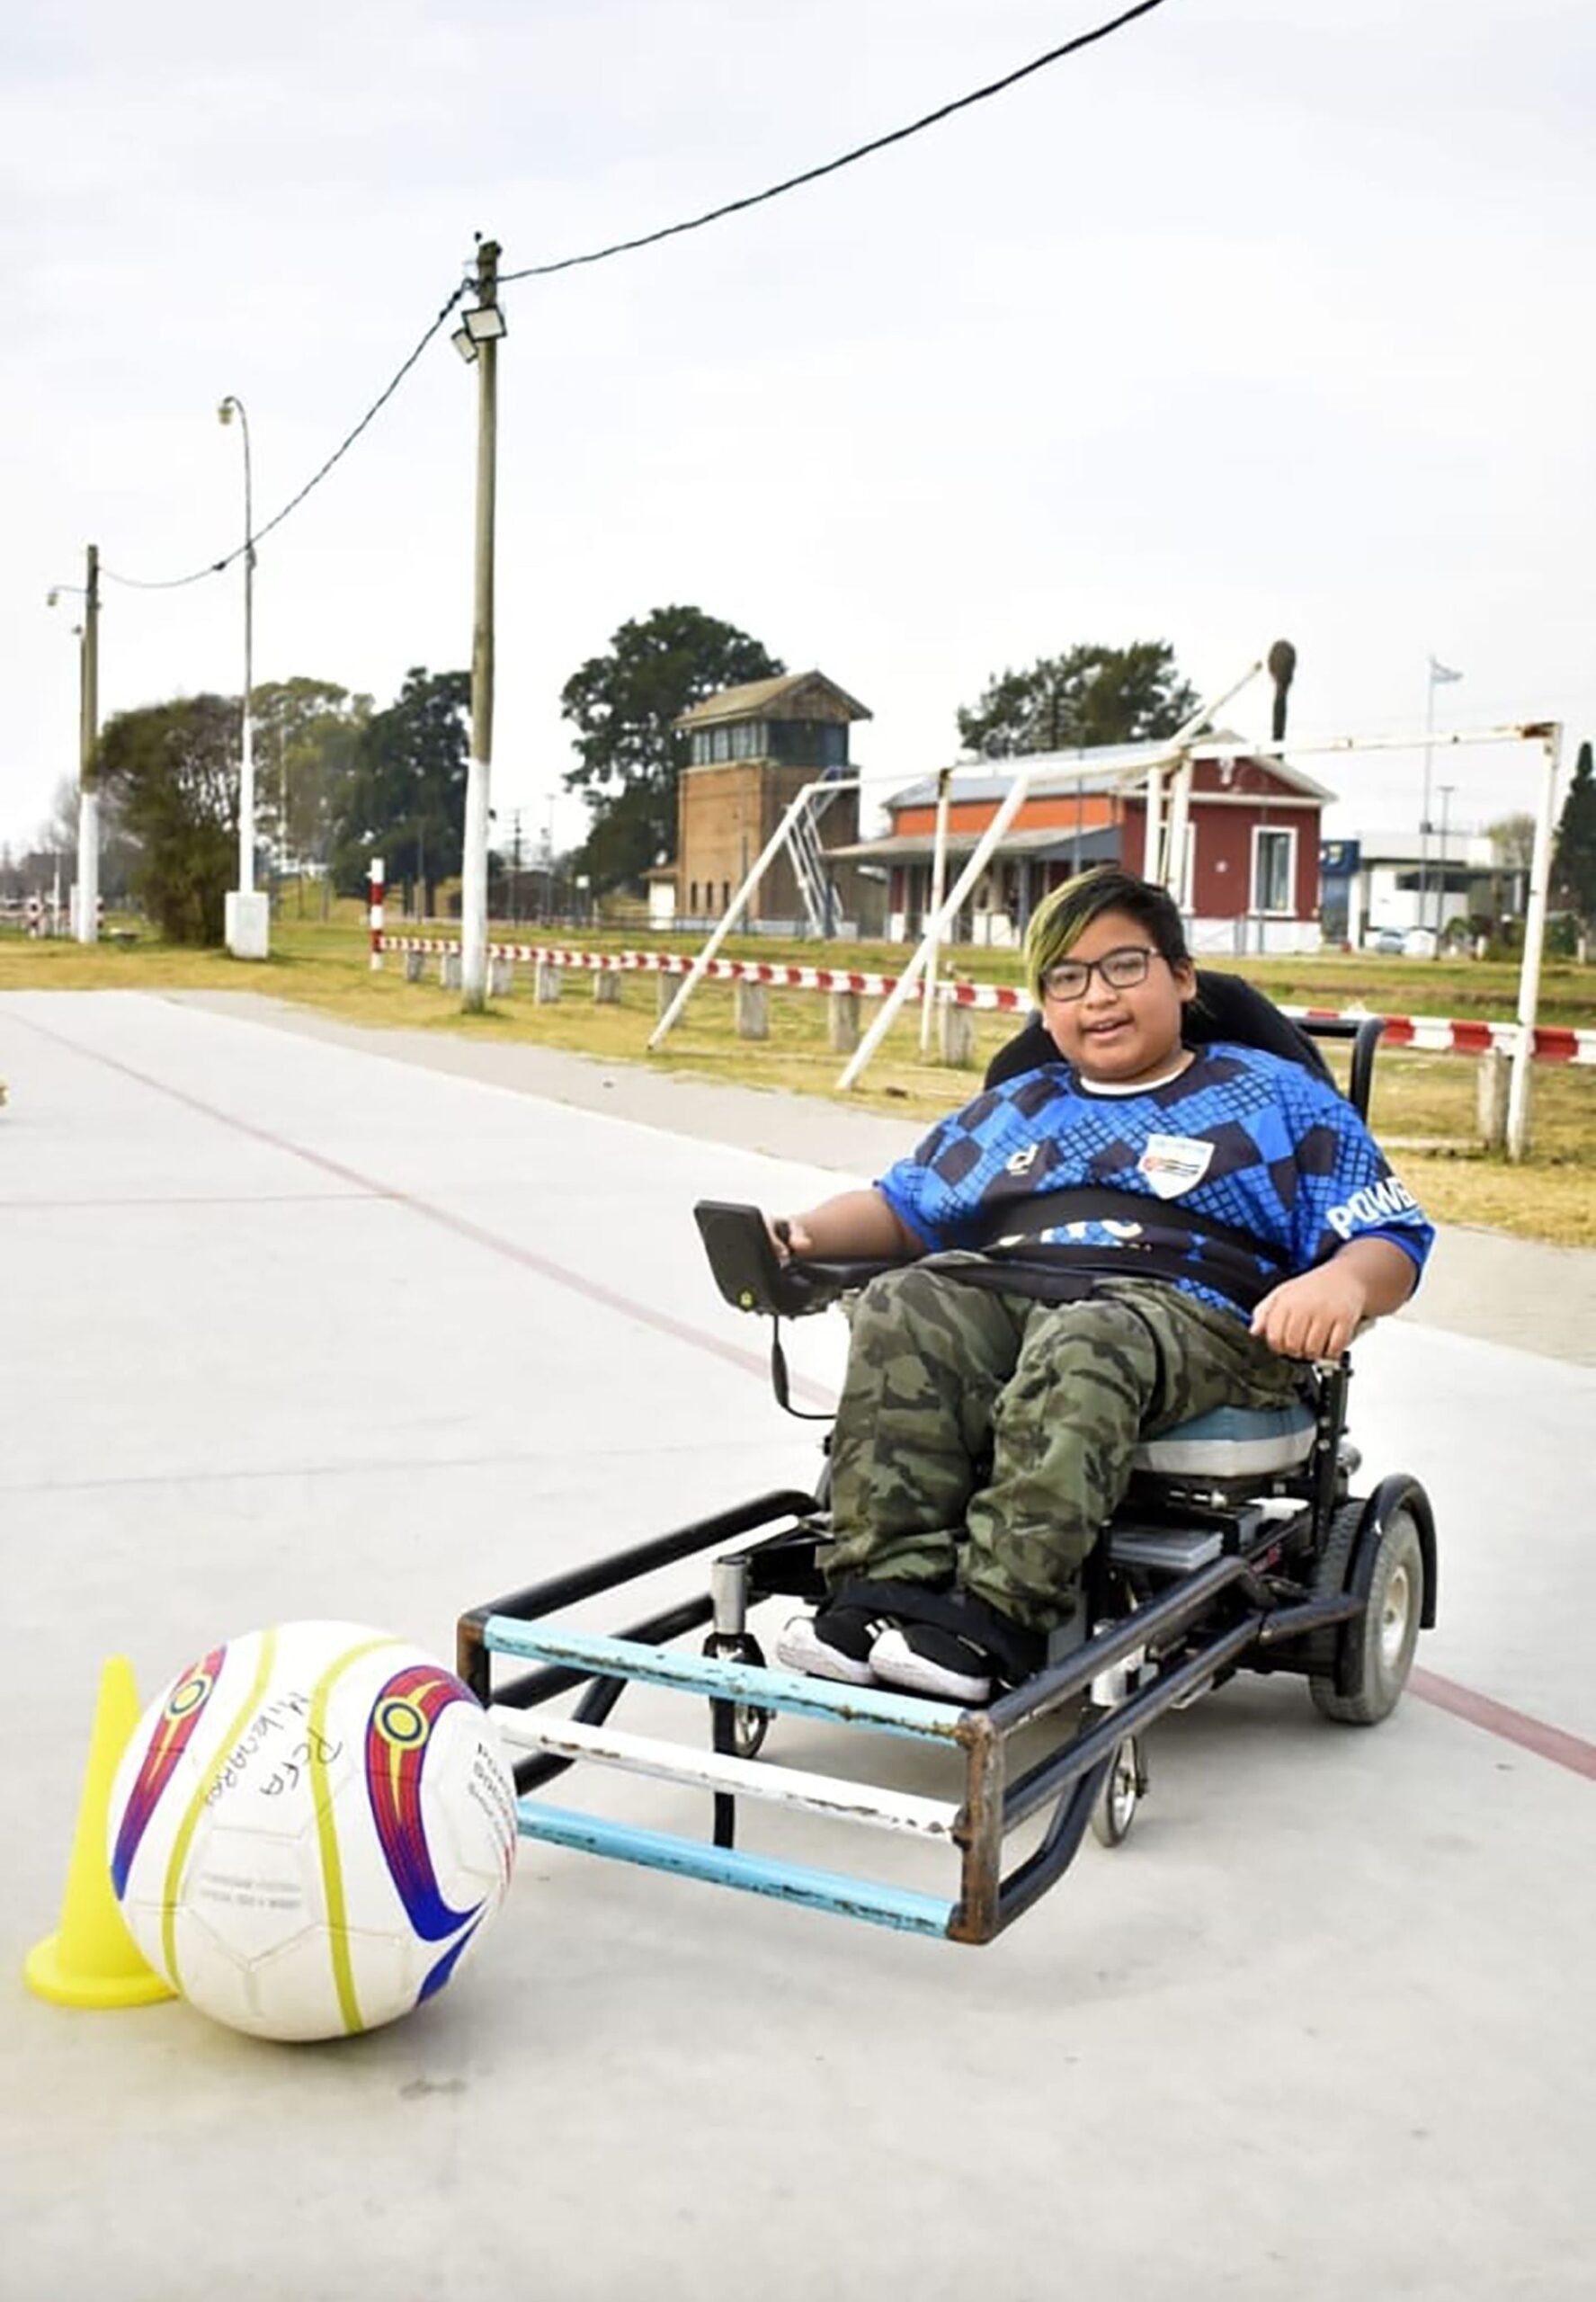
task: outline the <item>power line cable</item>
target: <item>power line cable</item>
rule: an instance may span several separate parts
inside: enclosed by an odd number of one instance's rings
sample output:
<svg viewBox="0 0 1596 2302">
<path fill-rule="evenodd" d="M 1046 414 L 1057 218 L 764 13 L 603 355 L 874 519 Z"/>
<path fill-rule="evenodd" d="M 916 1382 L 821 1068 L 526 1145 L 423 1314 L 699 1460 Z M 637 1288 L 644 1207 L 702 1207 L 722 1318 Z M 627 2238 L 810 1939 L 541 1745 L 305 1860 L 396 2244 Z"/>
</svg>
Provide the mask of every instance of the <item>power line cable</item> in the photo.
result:
<svg viewBox="0 0 1596 2302">
<path fill-rule="evenodd" d="M 1161 5 L 1164 0 L 1141 0 L 1101 24 L 1073 38 L 995 81 L 945 104 L 917 120 L 755 193 L 729 201 L 701 215 L 585 254 L 500 274 L 501 284 L 549 275 L 644 248 L 757 206 L 840 170 L 914 135 L 1003 92 L 1059 60 L 1099 42 Z"/>
<path fill-rule="evenodd" d="M 500 274 L 499 284 L 551 275 L 653 245 L 769 201 L 909 138 L 958 113 L 1002 93 L 1063 58 L 1098 43 L 1163 4 L 1164 0 L 1137 0 L 1137 4 L 1058 45 L 1015 70 L 905 125 L 755 193 L 741 197 L 699 216 L 585 254 Z M 126 576 L 108 567 L 101 570 L 106 580 L 126 588 L 158 591 L 183 588 L 221 573 L 282 523 L 331 473 L 390 398 L 472 284 L 469 278 L 459 285 L 387 386 L 329 458 L 272 518 L 224 558 L 177 578 L 153 580 Z"/>
<path fill-rule="evenodd" d="M 468 290 L 468 281 L 458 286 L 415 347 L 369 409 L 308 482 L 267 522 L 226 557 L 182 577 L 157 581 L 132 578 L 103 567 L 102 575 L 123 587 L 156 591 L 181 588 L 223 572 L 282 522 L 331 472 L 391 397 Z"/>
</svg>

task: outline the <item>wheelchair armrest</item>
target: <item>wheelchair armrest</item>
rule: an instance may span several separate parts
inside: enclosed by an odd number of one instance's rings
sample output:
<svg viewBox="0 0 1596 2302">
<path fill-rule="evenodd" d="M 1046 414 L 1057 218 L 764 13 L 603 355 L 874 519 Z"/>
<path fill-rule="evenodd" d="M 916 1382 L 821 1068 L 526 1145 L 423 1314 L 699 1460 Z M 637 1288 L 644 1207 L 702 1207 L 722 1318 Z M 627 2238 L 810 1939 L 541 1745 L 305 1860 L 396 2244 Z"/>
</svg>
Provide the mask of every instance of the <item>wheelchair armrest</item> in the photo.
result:
<svg viewBox="0 0 1596 2302">
<path fill-rule="evenodd" d="M 702 1200 L 695 1204 L 693 1212 L 719 1292 L 727 1302 L 738 1309 L 791 1318 L 820 1310 L 845 1293 L 856 1290 L 878 1273 L 911 1259 L 901 1257 L 856 1261 L 794 1260 L 784 1263 L 778 1257 L 761 1209 L 748 1205 Z"/>
</svg>

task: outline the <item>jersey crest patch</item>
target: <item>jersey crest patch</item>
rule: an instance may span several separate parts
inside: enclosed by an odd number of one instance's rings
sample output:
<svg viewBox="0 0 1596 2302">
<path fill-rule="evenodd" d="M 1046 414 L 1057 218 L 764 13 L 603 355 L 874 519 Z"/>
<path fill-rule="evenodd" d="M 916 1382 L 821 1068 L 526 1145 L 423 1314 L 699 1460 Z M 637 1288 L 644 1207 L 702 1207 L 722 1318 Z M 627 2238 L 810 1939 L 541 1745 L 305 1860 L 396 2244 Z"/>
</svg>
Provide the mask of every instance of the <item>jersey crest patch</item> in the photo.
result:
<svg viewBox="0 0 1596 2302">
<path fill-rule="evenodd" d="M 1195 1187 L 1207 1173 L 1213 1154 L 1213 1145 L 1204 1139 L 1155 1133 L 1150 1135 L 1136 1167 L 1155 1196 L 1162 1200 L 1172 1200 Z"/>
</svg>

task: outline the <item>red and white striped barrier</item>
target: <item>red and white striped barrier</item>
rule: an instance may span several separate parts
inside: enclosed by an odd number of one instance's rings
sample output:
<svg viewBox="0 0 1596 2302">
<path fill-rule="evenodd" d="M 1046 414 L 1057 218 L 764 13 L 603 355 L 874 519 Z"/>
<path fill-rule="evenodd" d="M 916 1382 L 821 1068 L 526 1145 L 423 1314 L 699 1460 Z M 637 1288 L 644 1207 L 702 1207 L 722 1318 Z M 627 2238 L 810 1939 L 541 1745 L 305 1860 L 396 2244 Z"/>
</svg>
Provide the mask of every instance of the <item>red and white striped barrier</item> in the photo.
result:
<svg viewBox="0 0 1596 2302">
<path fill-rule="evenodd" d="M 367 875 L 370 884 L 370 913 L 369 923 L 370 940 L 370 967 L 373 971 L 381 969 L 384 941 L 385 863 L 383 858 L 373 858 L 368 868 Z"/>
<path fill-rule="evenodd" d="M 1518 1044 L 1517 1022 L 1386 1014 L 1383 1045 L 1429 1052 L 1480 1055 L 1494 1050 L 1511 1055 Z M 896 988 L 897 978 L 887 975 L 734 959 L 712 959 L 700 969 L 700 980 L 728 982 L 744 981 L 795 990 L 853 993 L 869 997 L 885 997 Z M 497 941 L 486 946 L 489 958 L 592 972 L 636 972 L 685 976 L 694 964 L 682 955 L 655 951 L 601 952 Z M 952 1004 L 981 1011 L 1025 1013 L 1034 1005 L 1029 992 L 1010 986 L 942 981 L 936 995 Z M 1596 1031 L 1538 1024 L 1534 1031 L 1533 1055 L 1538 1060 L 1596 1066 Z M 389 937 L 381 937 L 381 949 L 442 955 L 459 952 L 458 940 Z M 1300 1021 L 1358 1021 L 1370 1012 L 1287 1005 L 1280 1012 Z M 910 999 L 923 995 L 918 982 L 910 990 Z M 374 950 L 381 931 L 374 927 Z"/>
</svg>

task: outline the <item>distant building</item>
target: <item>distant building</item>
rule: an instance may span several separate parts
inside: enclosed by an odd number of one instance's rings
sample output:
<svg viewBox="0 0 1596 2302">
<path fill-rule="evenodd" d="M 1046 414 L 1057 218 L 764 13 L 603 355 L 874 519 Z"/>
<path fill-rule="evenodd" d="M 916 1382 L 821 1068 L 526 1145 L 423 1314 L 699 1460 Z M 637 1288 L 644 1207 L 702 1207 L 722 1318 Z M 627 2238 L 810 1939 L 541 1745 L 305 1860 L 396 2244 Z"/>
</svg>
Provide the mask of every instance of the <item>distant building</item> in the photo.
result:
<svg viewBox="0 0 1596 2302">
<path fill-rule="evenodd" d="M 850 759 L 850 726 L 872 715 L 818 670 L 737 685 L 710 696 L 682 715 L 675 724 L 690 736 L 690 761 L 678 781 L 676 856 L 673 866 L 676 924 L 703 926 L 721 917 L 799 792 L 809 782 L 842 784 L 855 773 Z M 870 921 L 871 877 L 854 862 L 836 862 L 834 851 L 858 840 L 858 790 L 838 788 L 834 794 L 817 793 L 794 845 L 776 856 L 755 890 L 744 923 L 751 932 L 816 933 L 879 932 L 879 918 Z M 658 876 L 649 874 L 657 902 Z"/>
<path fill-rule="evenodd" d="M 959 917 L 955 940 L 997 945 L 1017 944 L 1033 909 L 1048 890 L 1078 870 L 1108 861 L 1141 871 L 1146 850 L 1147 769 L 1169 754 L 1156 744 L 1095 747 L 1091 753 L 1040 754 L 996 765 L 961 765 L 952 775 L 949 816 L 947 884 L 950 888 L 1010 790 L 1018 767 L 1031 771 L 1030 788 Z M 1318 945 L 1320 818 L 1334 794 L 1282 760 L 1251 757 L 1238 736 L 1235 756 L 1194 763 L 1185 883 L 1179 895 L 1193 950 L 1208 954 L 1309 950 Z M 843 850 L 848 860 L 885 868 L 888 874 L 887 933 L 891 940 L 916 941 L 930 914 L 939 781 L 935 777 L 906 787 L 888 800 L 889 831 Z M 1084 779 L 1061 770 L 1090 757 L 1093 772 Z"/>
<path fill-rule="evenodd" d="M 1325 940 L 1360 949 L 1379 937 L 1457 934 L 1482 923 L 1494 923 L 1523 915 L 1527 873 L 1499 863 L 1489 835 L 1461 831 L 1432 832 L 1427 841 L 1417 829 L 1392 833 L 1370 832 L 1351 839 L 1324 841 L 1321 845 L 1322 906 Z"/>
</svg>

